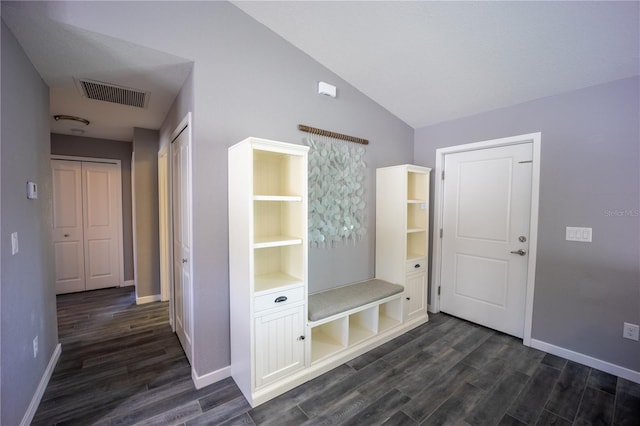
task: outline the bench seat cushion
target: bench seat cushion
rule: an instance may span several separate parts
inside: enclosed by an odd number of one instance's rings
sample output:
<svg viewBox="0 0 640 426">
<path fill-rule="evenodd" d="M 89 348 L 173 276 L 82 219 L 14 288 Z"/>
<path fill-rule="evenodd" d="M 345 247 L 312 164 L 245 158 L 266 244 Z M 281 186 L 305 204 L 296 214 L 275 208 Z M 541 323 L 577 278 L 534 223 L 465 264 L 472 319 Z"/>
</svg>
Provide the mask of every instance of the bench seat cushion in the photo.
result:
<svg viewBox="0 0 640 426">
<path fill-rule="evenodd" d="M 393 295 L 401 292 L 405 289 L 400 285 L 394 284 L 378 279 L 372 279 L 316 293 L 309 295 L 308 317 L 310 321 L 317 321 L 339 313 L 344 312 Z"/>
</svg>

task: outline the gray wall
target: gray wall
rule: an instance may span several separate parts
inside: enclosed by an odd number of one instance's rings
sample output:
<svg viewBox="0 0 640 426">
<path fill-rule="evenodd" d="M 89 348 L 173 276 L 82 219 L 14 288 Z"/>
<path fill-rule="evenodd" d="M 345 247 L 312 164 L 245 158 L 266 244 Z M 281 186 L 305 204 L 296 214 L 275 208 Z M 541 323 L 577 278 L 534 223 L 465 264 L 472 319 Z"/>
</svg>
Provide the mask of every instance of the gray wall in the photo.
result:
<svg viewBox="0 0 640 426">
<path fill-rule="evenodd" d="M 49 91 L 6 26 L 1 22 L 1 111 L 2 117 L 1 140 L 1 264 L 1 381 L 2 412 L 0 422 L 3 426 L 20 424 L 58 342 L 52 242 L 51 237 L 51 177 L 49 157 Z M 26 199 L 26 181 L 35 181 L 39 187 L 38 200 Z M 19 253 L 11 255 L 10 233 L 18 231 Z M 37 335 L 39 339 L 39 352 L 37 358 L 33 357 L 32 340 Z"/>
<path fill-rule="evenodd" d="M 228 250 L 227 191 L 227 147 L 249 136 L 255 136 L 302 144 L 305 135 L 297 131 L 297 124 L 302 123 L 370 139 L 366 157 L 368 172 L 368 218 L 370 227 L 368 237 L 357 246 L 330 250 L 312 250 L 310 254 L 310 286 L 313 290 L 370 277 L 374 275 L 374 169 L 381 166 L 411 162 L 413 155 L 413 130 L 394 116 L 332 73 L 230 4 L 221 2 L 137 2 L 101 3 L 81 2 L 68 7 L 64 4 L 50 4 L 46 13 L 63 22 L 194 60 L 193 74 L 161 129 L 162 142 L 191 106 L 194 114 L 193 167 L 193 249 L 195 316 L 194 365 L 198 374 L 204 374 L 229 366 Z M 317 95 L 317 83 L 321 79 L 339 87 L 337 100 Z"/>
<path fill-rule="evenodd" d="M 125 282 L 134 280 L 132 215 L 131 178 L 131 165 L 132 143 L 128 142 L 51 133 L 51 154 L 83 157 L 117 159 L 121 161 L 122 204 L 124 273 Z"/>
<path fill-rule="evenodd" d="M 622 338 L 623 322 L 640 323 L 640 150 L 640 79 L 635 77 L 546 98 L 417 130 L 415 137 L 415 160 L 418 165 L 434 166 L 437 148 L 533 132 L 542 132 L 541 172 L 538 247 L 532 333 L 533 338 L 640 372 L 640 344 Z M 588 244 L 565 241 L 565 226 L 593 227 L 593 242 Z"/>
<path fill-rule="evenodd" d="M 136 263 L 135 268 L 137 277 L 136 292 L 137 297 L 160 295 L 159 239 L 158 188 L 158 163 L 159 131 L 139 128 L 134 128 L 133 142 L 134 162 L 132 170 L 133 176 L 135 197 L 134 202 L 136 253 Z"/>
</svg>

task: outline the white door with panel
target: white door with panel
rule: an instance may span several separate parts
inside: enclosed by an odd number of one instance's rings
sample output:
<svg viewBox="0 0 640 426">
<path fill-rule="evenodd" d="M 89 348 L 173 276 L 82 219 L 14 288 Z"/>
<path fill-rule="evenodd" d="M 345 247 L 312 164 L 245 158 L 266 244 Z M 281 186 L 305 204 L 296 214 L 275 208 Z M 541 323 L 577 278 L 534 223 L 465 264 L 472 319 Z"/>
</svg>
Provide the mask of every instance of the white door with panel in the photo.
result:
<svg viewBox="0 0 640 426">
<path fill-rule="evenodd" d="M 514 336 L 523 337 L 524 327 L 530 220 L 532 164 L 532 143 L 505 146 L 445 155 L 444 169 L 443 220 L 440 309 L 445 312 Z"/>
<path fill-rule="evenodd" d="M 117 286 L 121 285 L 122 242 L 120 237 L 122 230 L 121 183 L 120 166 L 117 164 L 59 160 L 52 160 L 53 194 L 53 236 L 56 271 L 56 294 L 65 293 Z"/>
<path fill-rule="evenodd" d="M 114 164 L 82 162 L 83 185 L 84 254 L 86 285 L 87 290 L 110 287 L 119 285 L 119 237 L 121 218 L 121 196 L 120 167 Z"/>
<path fill-rule="evenodd" d="M 74 161 L 52 160 L 53 212 L 52 231 L 56 275 L 55 280 L 56 294 L 85 291 L 84 248 L 82 184 L 82 168 L 80 162 Z"/>
<path fill-rule="evenodd" d="M 173 204 L 172 208 L 173 224 L 174 294 L 175 330 L 189 361 L 192 362 L 191 287 L 191 248 L 190 221 L 191 217 L 190 152 L 189 129 L 185 128 L 172 143 L 172 194 Z"/>
</svg>

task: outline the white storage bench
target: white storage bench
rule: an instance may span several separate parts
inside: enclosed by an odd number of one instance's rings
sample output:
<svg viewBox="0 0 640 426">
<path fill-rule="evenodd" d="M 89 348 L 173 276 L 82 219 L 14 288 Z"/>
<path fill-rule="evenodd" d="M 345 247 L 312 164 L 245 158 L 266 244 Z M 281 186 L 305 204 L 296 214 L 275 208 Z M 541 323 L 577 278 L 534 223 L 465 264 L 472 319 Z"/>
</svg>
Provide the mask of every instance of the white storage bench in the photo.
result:
<svg viewBox="0 0 640 426">
<path fill-rule="evenodd" d="M 372 279 L 308 295 L 307 316 L 305 336 L 301 337 L 305 344 L 305 360 L 304 367 L 271 383 L 258 387 L 253 393 L 252 407 L 258 405 L 330 370 L 428 321 L 426 312 L 420 316 L 415 316 L 409 319 L 404 315 L 408 294 L 406 289 L 402 286 L 378 279 Z"/>
<path fill-rule="evenodd" d="M 404 290 L 402 286 L 378 279 L 372 279 L 308 295 L 308 323 L 310 334 L 310 364 L 315 363 L 379 335 L 384 332 L 402 323 L 402 302 L 401 297 Z"/>
</svg>

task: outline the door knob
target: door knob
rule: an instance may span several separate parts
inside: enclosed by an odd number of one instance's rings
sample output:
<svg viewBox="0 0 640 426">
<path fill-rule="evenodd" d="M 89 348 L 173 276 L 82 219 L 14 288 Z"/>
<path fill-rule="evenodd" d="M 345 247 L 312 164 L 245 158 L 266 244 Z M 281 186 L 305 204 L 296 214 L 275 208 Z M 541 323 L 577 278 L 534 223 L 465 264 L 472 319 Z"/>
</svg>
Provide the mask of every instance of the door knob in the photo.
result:
<svg viewBox="0 0 640 426">
<path fill-rule="evenodd" d="M 182 261 L 183 264 L 187 263 L 187 259 L 185 258 L 183 258 Z"/>
<path fill-rule="evenodd" d="M 521 256 L 522 256 L 526 255 L 527 251 L 523 249 L 519 249 L 519 250 L 509 252 L 513 254 L 517 254 Z"/>
</svg>

